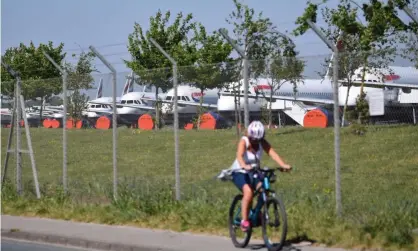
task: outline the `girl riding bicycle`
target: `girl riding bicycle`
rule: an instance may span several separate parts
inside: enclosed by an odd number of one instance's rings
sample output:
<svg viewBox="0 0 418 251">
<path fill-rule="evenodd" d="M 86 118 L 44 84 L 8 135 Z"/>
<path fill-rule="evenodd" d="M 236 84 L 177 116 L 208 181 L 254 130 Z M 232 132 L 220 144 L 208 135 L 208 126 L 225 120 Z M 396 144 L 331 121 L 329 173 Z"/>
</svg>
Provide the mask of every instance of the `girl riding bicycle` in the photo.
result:
<svg viewBox="0 0 418 251">
<path fill-rule="evenodd" d="M 236 158 L 231 168 L 229 169 L 232 173 L 232 180 L 239 190 L 243 191 L 243 196 L 241 208 L 242 208 L 242 216 L 241 227 L 242 231 L 247 231 L 250 224 L 248 220 L 248 213 L 250 204 L 253 198 L 253 189 L 251 188 L 252 178 L 251 172 L 252 166 L 250 165 L 261 159 L 263 150 L 280 166 L 282 167 L 282 171 L 287 171 L 291 169 L 290 165 L 286 164 L 271 146 L 265 138 L 265 134 L 264 125 L 259 121 L 252 121 L 248 127 L 244 135 L 241 139 L 238 144 Z M 258 181 L 257 188 L 262 184 Z"/>
</svg>

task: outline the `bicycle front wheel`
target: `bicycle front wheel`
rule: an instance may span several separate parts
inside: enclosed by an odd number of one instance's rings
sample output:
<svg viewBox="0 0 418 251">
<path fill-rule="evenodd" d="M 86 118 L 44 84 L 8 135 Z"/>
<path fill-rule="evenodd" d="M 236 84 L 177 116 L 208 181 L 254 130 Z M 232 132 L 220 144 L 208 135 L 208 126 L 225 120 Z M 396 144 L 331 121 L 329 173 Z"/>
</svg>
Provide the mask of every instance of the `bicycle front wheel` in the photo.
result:
<svg viewBox="0 0 418 251">
<path fill-rule="evenodd" d="M 281 250 L 285 243 L 287 232 L 287 217 L 285 209 L 284 204 L 280 198 L 270 197 L 265 205 L 262 220 L 262 232 L 264 241 L 267 248 L 272 251 L 276 251 Z M 273 241 L 273 236 L 278 236 L 278 242 Z M 277 235 L 273 233 L 278 231 Z"/>
</svg>

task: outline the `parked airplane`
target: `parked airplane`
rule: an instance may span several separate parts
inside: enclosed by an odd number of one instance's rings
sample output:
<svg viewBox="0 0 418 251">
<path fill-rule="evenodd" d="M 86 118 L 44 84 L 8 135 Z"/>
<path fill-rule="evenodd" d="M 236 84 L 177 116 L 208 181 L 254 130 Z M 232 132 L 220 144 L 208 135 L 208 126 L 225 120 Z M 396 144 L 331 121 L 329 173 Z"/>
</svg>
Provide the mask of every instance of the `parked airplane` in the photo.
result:
<svg viewBox="0 0 418 251">
<path fill-rule="evenodd" d="M 366 99 L 369 103 L 369 111 L 371 116 L 384 116 L 385 110 L 395 106 L 410 106 L 418 103 L 418 70 L 410 67 L 405 67 L 389 66 L 390 71 L 386 69 L 376 69 L 372 73 L 366 72 L 365 77 L 365 81 L 363 90 L 366 95 Z M 293 86 L 289 84 L 284 84 L 279 91 L 274 93 L 272 102 L 274 109 L 282 110 L 299 124 L 303 125 L 303 117 L 307 111 L 317 108 L 320 105 L 330 105 L 334 103 L 333 98 L 333 90 L 332 81 L 329 77 L 322 80 L 317 80 L 309 79 L 305 80 L 303 85 L 298 85 L 298 93 L 292 96 L 292 90 Z M 352 85 L 349 91 L 347 102 L 347 106 L 355 106 L 357 97 L 360 93 L 362 67 L 356 70 L 352 80 Z M 339 106 L 344 106 L 347 98 L 348 84 L 348 80 L 341 80 L 339 83 Z M 269 79 L 257 79 L 261 86 L 265 85 Z M 252 98 L 262 98 L 262 95 L 249 94 L 248 96 Z M 221 95 L 228 96 L 232 97 L 232 93 L 221 92 Z M 306 105 L 305 102 L 317 105 Z M 269 97 L 267 90 L 265 95 Z M 299 105 L 294 105 L 296 101 Z"/>
<path fill-rule="evenodd" d="M 151 92 L 145 85 L 142 92 L 133 92 L 133 86 L 134 82 L 133 73 L 132 74 L 128 77 L 129 85 L 125 85 L 125 90 L 124 88 L 123 94 L 118 103 L 117 108 L 118 124 L 131 125 L 137 123 L 139 117 L 144 114 L 154 111 L 156 109 L 150 104 L 154 99 L 155 93 Z M 107 106 L 112 106 L 111 100 L 96 100 L 90 101 L 91 104 Z M 110 116 L 113 114 L 113 110 L 111 109 L 107 111 L 101 111 L 97 116 Z M 159 98 L 163 98 L 165 95 L 160 93 Z"/>
</svg>

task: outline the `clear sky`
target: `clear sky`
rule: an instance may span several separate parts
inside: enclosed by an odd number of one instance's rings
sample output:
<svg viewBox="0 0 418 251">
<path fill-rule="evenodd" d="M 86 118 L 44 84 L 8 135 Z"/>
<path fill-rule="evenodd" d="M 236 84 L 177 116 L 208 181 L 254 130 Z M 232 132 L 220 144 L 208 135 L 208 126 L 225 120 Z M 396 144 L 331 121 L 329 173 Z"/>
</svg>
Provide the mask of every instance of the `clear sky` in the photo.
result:
<svg viewBox="0 0 418 251">
<path fill-rule="evenodd" d="M 172 11 L 172 21 L 177 12 L 194 13 L 194 19 L 202 23 L 210 31 L 221 28 L 227 28 L 231 34 L 231 28 L 225 20 L 234 8 L 232 0 L 155 0 L 149 1 L 139 0 L 6 0 L 1 0 L 1 45 L 2 55 L 7 47 L 18 46 L 20 42 L 27 44 L 32 40 L 35 44 L 46 43 L 50 40 L 56 45 L 63 41 L 68 55 L 81 53 L 81 48 L 88 51 L 88 46 L 93 45 L 112 63 L 118 72 L 130 73 L 121 59 L 129 59 L 130 55 L 127 50 L 127 37 L 133 30 L 133 26 L 135 22 L 139 23 L 143 26 L 144 30 L 148 29 L 149 17 L 155 15 L 159 8 L 164 12 L 168 10 Z M 264 15 L 270 18 L 281 32 L 290 31 L 296 27 L 294 23 L 297 17 L 302 14 L 306 5 L 306 0 L 243 0 L 244 3 L 255 9 L 256 13 L 263 11 Z M 312 31 L 308 31 L 308 33 L 294 40 L 301 55 L 309 57 L 309 60 L 320 62 L 330 51 Z M 97 68 L 104 73 L 109 71 L 97 60 Z M 327 5 L 331 7 L 338 5 L 338 0 L 333 0 Z M 108 95 L 111 90 L 105 87 L 104 94 Z M 68 57 L 68 61 L 73 62 L 76 60 Z M 318 24 L 324 24 L 320 20 Z"/>
</svg>

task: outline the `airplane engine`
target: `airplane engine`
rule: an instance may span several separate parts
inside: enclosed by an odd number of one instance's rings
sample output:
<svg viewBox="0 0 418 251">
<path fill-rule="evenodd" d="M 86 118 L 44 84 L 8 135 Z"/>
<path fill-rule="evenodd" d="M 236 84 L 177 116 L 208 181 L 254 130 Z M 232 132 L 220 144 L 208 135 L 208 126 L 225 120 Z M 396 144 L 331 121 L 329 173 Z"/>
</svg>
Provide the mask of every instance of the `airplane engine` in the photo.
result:
<svg viewBox="0 0 418 251">
<path fill-rule="evenodd" d="M 412 93 L 411 92 L 411 88 L 402 88 L 402 92 L 408 94 Z"/>
</svg>

